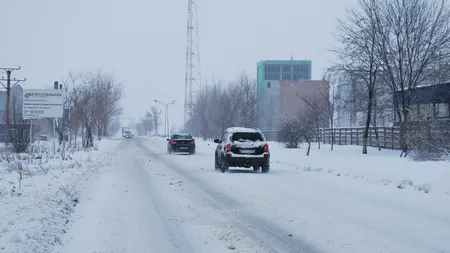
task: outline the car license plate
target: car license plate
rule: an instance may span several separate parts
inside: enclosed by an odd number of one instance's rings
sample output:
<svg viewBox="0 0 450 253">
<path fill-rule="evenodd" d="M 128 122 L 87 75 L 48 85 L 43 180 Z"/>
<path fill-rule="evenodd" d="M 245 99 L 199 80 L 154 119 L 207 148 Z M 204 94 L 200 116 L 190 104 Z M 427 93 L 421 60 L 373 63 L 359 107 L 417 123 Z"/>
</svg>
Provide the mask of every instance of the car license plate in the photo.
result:
<svg viewBox="0 0 450 253">
<path fill-rule="evenodd" d="M 251 149 L 252 150 L 242 149 L 239 151 L 243 154 L 251 154 L 255 153 L 255 150 Z"/>
<path fill-rule="evenodd" d="M 180 149 L 188 149 L 188 147 L 180 147 Z"/>
</svg>

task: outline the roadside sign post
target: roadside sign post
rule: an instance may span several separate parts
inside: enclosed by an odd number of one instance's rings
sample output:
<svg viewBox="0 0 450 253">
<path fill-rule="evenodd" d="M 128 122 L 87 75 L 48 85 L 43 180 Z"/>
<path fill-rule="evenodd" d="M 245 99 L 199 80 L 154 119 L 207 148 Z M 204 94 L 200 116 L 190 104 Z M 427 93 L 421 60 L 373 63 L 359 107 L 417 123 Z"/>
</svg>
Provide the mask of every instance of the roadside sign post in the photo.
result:
<svg viewBox="0 0 450 253">
<path fill-rule="evenodd" d="M 52 123 L 54 124 L 52 124 L 53 128 L 53 155 L 56 155 L 56 119 L 53 119 Z"/>
<path fill-rule="evenodd" d="M 30 146 L 29 159 L 29 163 L 32 163 L 32 156 L 33 142 L 32 127 L 32 120 L 30 117 L 30 127 L 29 131 L 30 139 Z"/>
<path fill-rule="evenodd" d="M 62 90 L 46 89 L 28 89 L 24 91 L 25 95 L 23 101 L 23 118 L 26 119 L 61 118 L 63 117 L 63 94 Z"/>
<path fill-rule="evenodd" d="M 32 143 L 33 139 L 32 122 L 33 119 L 56 118 L 63 118 L 63 90 L 47 89 L 24 89 L 23 108 L 23 119 L 29 119 L 30 121 L 30 163 L 32 159 Z M 55 133 L 55 124 L 53 130 Z M 54 145 L 55 143 L 55 137 L 54 139 Z"/>
</svg>

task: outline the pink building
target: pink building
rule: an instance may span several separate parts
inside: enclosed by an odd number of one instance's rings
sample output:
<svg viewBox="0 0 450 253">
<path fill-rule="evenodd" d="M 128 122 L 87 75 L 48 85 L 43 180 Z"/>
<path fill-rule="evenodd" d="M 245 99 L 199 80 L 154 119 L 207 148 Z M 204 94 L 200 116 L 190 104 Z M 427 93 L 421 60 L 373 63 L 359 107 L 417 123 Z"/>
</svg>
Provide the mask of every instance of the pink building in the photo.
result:
<svg viewBox="0 0 450 253">
<path fill-rule="evenodd" d="M 329 82 L 321 80 L 280 80 L 280 112 L 281 114 L 280 123 L 282 122 L 289 121 L 297 117 L 301 111 L 305 109 L 305 103 L 303 98 L 307 98 L 308 100 L 312 100 L 315 98 L 322 98 L 328 95 L 330 87 Z"/>
</svg>

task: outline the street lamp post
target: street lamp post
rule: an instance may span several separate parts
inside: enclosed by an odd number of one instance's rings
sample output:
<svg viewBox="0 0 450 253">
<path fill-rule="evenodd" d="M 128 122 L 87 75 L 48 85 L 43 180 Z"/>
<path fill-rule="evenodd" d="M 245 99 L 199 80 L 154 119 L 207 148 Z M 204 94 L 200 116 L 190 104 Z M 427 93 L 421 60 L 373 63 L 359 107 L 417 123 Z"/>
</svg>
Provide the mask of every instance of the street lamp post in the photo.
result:
<svg viewBox="0 0 450 253">
<path fill-rule="evenodd" d="M 159 100 L 154 100 L 154 102 L 162 104 L 165 108 L 165 127 L 164 134 L 165 136 L 169 136 L 170 133 L 169 128 L 169 122 L 168 109 L 169 105 L 171 105 L 175 103 L 175 100 L 172 101 L 167 103 Z M 155 127 L 157 127 L 156 125 Z"/>
</svg>

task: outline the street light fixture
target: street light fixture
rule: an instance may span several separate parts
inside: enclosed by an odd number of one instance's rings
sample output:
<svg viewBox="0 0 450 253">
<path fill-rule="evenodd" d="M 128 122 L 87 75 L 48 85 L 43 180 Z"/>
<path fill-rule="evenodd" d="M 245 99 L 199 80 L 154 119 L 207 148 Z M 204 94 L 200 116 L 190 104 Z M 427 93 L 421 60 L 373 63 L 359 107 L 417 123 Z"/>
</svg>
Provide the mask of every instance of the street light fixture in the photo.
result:
<svg viewBox="0 0 450 253">
<path fill-rule="evenodd" d="M 165 102 L 158 100 L 154 100 L 155 104 L 156 103 L 162 104 L 165 108 L 165 126 L 164 135 L 168 137 L 170 133 L 169 128 L 169 122 L 168 109 L 169 105 L 171 105 L 175 103 L 175 100 L 174 100 L 170 102 Z M 155 127 L 157 127 L 156 125 Z"/>
</svg>

